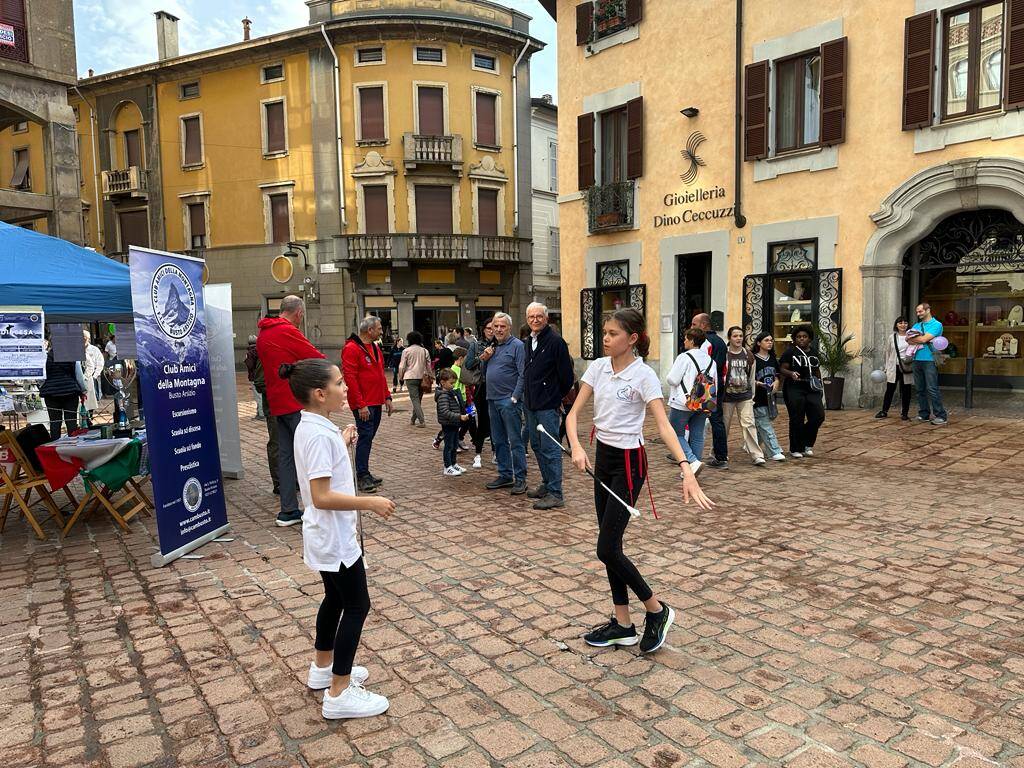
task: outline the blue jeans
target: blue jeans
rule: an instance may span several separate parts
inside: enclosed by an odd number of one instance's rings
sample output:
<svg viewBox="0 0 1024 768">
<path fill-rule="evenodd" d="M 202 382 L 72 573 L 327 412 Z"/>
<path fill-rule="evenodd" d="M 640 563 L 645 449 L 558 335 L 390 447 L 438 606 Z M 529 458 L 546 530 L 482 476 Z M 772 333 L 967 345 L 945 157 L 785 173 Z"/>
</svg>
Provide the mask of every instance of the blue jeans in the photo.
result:
<svg viewBox="0 0 1024 768">
<path fill-rule="evenodd" d="M 356 475 L 359 480 L 370 476 L 369 465 L 369 459 L 372 446 L 372 442 L 380 424 L 382 413 L 382 405 L 368 406 L 369 418 L 365 421 L 359 418 L 358 411 L 353 411 L 358 437 L 355 454 Z"/>
<path fill-rule="evenodd" d="M 525 451 L 522 439 L 522 405 L 512 402 L 511 397 L 488 401 L 492 443 L 498 459 L 498 472 L 501 477 L 526 482 L 526 462 Z"/>
<path fill-rule="evenodd" d="M 783 453 L 778 441 L 773 425 L 772 421 L 769 416 L 769 410 L 768 406 L 755 406 L 754 410 L 755 422 L 758 438 L 760 442 L 767 450 L 770 456 L 774 456 Z"/>
<path fill-rule="evenodd" d="M 450 426 L 446 426 L 442 428 L 443 438 L 443 457 L 445 469 L 455 466 L 457 462 L 457 452 L 459 432 L 460 427 Z"/>
<path fill-rule="evenodd" d="M 678 438 L 687 461 L 691 463 L 701 459 L 704 445 L 706 424 L 708 417 L 706 413 L 679 409 L 669 407 L 669 421 Z M 687 426 L 689 427 L 689 439 L 686 438 L 685 433 Z"/>
<path fill-rule="evenodd" d="M 711 423 L 713 443 L 713 456 L 720 461 L 726 461 L 728 458 L 728 432 L 724 420 L 722 403 L 720 399 L 715 409 L 708 417 Z M 724 387 L 720 384 L 720 391 Z"/>
<path fill-rule="evenodd" d="M 563 494 L 562 487 L 562 449 L 553 441 L 558 439 L 558 433 L 560 426 L 560 413 L 554 409 L 536 411 L 526 410 L 526 420 L 530 444 L 539 466 L 543 484 L 549 494 L 561 499 Z M 540 434 L 537 425 L 543 425 L 545 430 L 554 440 Z"/>
<path fill-rule="evenodd" d="M 924 419 L 935 418 L 946 420 L 947 413 L 943 406 L 938 384 L 938 372 L 934 361 L 925 361 L 915 360 L 913 364 L 914 386 L 918 393 L 919 416 Z"/>
</svg>

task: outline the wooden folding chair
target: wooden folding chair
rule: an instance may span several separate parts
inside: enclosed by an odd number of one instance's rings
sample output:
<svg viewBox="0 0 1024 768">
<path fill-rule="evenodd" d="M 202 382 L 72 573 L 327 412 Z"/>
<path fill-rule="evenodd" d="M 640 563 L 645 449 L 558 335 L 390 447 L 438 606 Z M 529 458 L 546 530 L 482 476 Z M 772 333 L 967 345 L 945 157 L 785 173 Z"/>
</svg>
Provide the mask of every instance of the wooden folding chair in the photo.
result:
<svg viewBox="0 0 1024 768">
<path fill-rule="evenodd" d="M 142 489 L 136 478 L 129 478 L 122 489 L 112 490 L 102 483 L 93 481 L 86 481 L 86 494 L 64 526 L 61 534 L 64 538 L 82 515 L 88 515 L 100 508 L 105 509 L 122 529 L 128 530 L 128 521 L 141 512 L 155 512 L 155 506 Z M 89 473 L 85 472 L 82 476 L 84 480 Z"/>
<path fill-rule="evenodd" d="M 50 519 L 55 519 L 60 527 L 64 527 L 64 519 L 48 487 L 48 481 L 44 474 L 37 471 L 22 449 L 13 432 L 6 430 L 0 432 L 0 447 L 6 449 L 9 458 L 13 463 L 9 470 L 0 465 L 0 492 L 5 498 L 0 514 L 0 532 L 3 531 L 9 511 L 15 503 L 40 540 L 46 538 L 41 526 Z M 49 511 L 49 515 L 41 520 L 36 519 L 32 511 L 31 495 L 34 490 Z M 65 487 L 65 491 L 73 505 L 78 505 L 70 490 Z"/>
</svg>

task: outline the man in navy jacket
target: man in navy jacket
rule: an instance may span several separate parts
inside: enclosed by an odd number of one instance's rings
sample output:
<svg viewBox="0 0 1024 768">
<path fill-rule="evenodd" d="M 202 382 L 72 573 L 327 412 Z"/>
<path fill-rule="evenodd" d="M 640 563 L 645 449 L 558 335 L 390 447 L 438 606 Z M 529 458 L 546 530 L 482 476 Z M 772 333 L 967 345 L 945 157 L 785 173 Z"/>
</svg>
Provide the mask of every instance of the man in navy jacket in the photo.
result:
<svg viewBox="0 0 1024 768">
<path fill-rule="evenodd" d="M 566 343 L 549 324 L 547 307 L 535 301 L 527 307 L 527 321 L 532 333 L 525 341 L 524 400 L 530 444 L 539 465 L 542 481 L 538 487 L 528 493 L 528 497 L 536 499 L 534 509 L 545 510 L 564 506 L 562 487 L 562 450 L 553 441 L 539 434 L 537 427 L 542 424 L 546 431 L 557 439 L 560 426 L 560 411 L 562 400 L 575 384 L 573 362 Z"/>
</svg>

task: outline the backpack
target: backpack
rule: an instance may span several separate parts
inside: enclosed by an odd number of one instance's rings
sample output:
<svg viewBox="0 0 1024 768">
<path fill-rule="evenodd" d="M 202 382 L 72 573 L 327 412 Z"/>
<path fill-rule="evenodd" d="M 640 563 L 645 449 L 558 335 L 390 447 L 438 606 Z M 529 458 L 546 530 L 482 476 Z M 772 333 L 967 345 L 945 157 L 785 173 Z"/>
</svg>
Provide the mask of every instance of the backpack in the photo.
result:
<svg viewBox="0 0 1024 768">
<path fill-rule="evenodd" d="M 710 375 L 710 370 L 714 362 L 713 358 L 702 372 L 691 352 L 685 354 L 690 358 L 697 370 L 697 374 L 691 388 L 688 392 L 684 384 L 682 388 L 686 396 L 685 403 L 687 410 L 709 414 L 717 408 L 717 382 Z"/>
</svg>

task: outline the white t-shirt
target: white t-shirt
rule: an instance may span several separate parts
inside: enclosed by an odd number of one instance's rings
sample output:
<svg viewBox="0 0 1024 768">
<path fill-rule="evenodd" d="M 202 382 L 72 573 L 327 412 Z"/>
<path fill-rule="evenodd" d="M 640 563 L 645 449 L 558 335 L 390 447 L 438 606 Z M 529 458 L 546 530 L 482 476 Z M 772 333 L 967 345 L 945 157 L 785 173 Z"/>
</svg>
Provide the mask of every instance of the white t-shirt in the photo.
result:
<svg viewBox="0 0 1024 768">
<path fill-rule="evenodd" d="M 670 388 L 668 403 L 670 407 L 680 410 L 686 410 L 686 404 L 687 394 L 692 388 L 698 373 L 698 366 L 701 373 L 707 370 L 710 379 L 715 382 L 717 374 L 716 366 L 706 350 L 695 348 L 678 355 L 666 378 Z"/>
<path fill-rule="evenodd" d="M 623 449 L 631 449 L 643 445 L 643 428 L 648 402 L 663 399 L 662 388 L 657 374 L 639 358 L 617 374 L 613 372 L 610 356 L 594 360 L 580 380 L 594 389 L 594 423 L 597 439 L 606 445 Z"/>
<path fill-rule="evenodd" d="M 105 348 L 108 357 L 113 358 L 117 356 L 117 348 L 115 342 L 111 340 L 106 343 Z"/>
<path fill-rule="evenodd" d="M 329 477 L 331 490 L 355 496 L 354 476 L 346 447 L 339 428 L 325 417 L 303 410 L 294 437 L 294 456 L 299 487 L 305 506 L 303 517 L 303 560 L 313 570 L 336 572 L 355 563 L 362 554 L 357 537 L 357 515 L 356 511 L 320 510 L 311 503 L 310 480 Z"/>
</svg>

